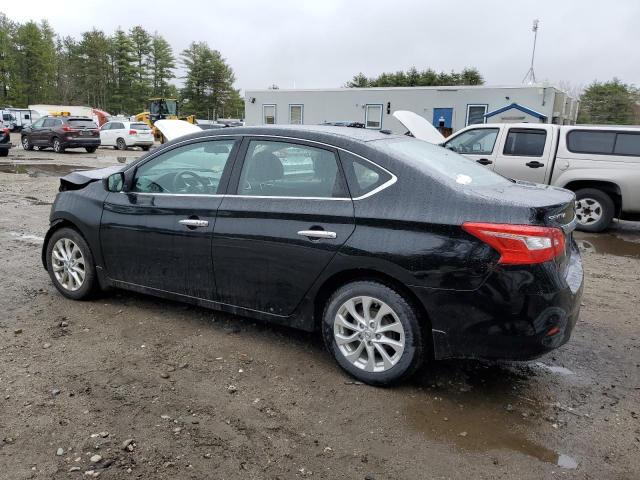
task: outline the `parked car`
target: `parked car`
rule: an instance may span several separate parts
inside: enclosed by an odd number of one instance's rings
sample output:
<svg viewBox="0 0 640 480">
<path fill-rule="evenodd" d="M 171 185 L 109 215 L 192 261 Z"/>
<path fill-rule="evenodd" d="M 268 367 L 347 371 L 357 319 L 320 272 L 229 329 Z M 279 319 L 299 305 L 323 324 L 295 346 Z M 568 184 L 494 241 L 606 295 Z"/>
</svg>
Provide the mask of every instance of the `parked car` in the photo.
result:
<svg viewBox="0 0 640 480">
<path fill-rule="evenodd" d="M 10 130 L 4 125 L 3 121 L 0 121 L 0 157 L 8 157 L 9 151 L 12 147 L 10 136 Z"/>
<path fill-rule="evenodd" d="M 25 150 L 33 150 L 35 146 L 40 149 L 52 147 L 56 153 L 62 153 L 68 148 L 84 148 L 88 153 L 94 153 L 100 144 L 100 137 L 97 125 L 90 119 L 86 117 L 58 116 L 44 116 L 23 129 L 21 133 L 21 144 Z"/>
<path fill-rule="evenodd" d="M 583 125 L 567 126 L 525 123 L 521 124 L 489 124 L 469 126 L 448 138 L 443 145 L 507 177 L 563 187 L 575 192 L 577 200 L 576 209 L 579 230 L 598 232 L 605 230 L 614 218 L 640 220 L 640 127 L 590 126 Z"/>
<path fill-rule="evenodd" d="M 100 130 L 100 138 L 102 146 L 112 146 L 119 150 L 125 150 L 131 147 L 139 147 L 146 152 L 154 145 L 154 139 L 152 129 L 145 122 L 134 122 L 113 120 L 103 125 Z"/>
<path fill-rule="evenodd" d="M 575 225 L 573 193 L 556 187 L 514 182 L 485 169 L 455 153 L 420 140 L 363 129 L 315 126 L 229 128 L 182 135 L 127 166 L 72 173 L 61 179 L 42 253 L 42 261 L 57 289 L 69 299 L 85 299 L 97 287 L 119 287 L 320 333 L 341 368 L 363 382 L 382 385 L 407 377 L 426 360 L 456 357 L 525 359 L 537 357 L 567 342 L 578 318 L 583 280 L 581 258 L 571 233 Z M 181 121 L 164 121 L 158 127 L 180 127 Z"/>
</svg>

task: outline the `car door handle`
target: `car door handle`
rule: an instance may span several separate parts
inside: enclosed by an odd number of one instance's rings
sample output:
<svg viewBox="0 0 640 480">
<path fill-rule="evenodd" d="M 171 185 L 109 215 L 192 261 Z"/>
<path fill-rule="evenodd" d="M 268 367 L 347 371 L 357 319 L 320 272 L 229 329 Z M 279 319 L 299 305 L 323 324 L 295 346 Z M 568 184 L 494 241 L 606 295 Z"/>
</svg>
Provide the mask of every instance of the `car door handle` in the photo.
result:
<svg viewBox="0 0 640 480">
<path fill-rule="evenodd" d="M 183 219 L 178 221 L 180 224 L 191 228 L 206 227 L 210 224 L 207 220 L 191 219 Z"/>
<path fill-rule="evenodd" d="M 476 162 L 482 165 L 488 165 L 494 163 L 490 160 L 485 158 L 481 158 L 481 159 L 476 160 Z"/>
<path fill-rule="evenodd" d="M 328 231 L 322 230 L 304 230 L 296 232 L 298 235 L 303 236 L 308 238 L 325 239 L 335 239 L 337 236 L 335 232 Z"/>
<path fill-rule="evenodd" d="M 529 161 L 531 162 L 527 162 L 526 165 L 527 166 L 531 168 L 539 168 L 544 166 L 544 163 L 543 163 L 536 161 Z"/>
</svg>

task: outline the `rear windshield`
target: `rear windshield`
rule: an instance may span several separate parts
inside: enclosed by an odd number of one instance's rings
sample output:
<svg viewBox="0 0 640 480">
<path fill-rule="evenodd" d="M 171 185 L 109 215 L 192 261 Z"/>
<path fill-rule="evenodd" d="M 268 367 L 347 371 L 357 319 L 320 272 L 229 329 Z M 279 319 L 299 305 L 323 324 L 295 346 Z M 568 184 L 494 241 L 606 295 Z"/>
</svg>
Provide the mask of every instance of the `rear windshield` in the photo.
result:
<svg viewBox="0 0 640 480">
<path fill-rule="evenodd" d="M 409 138 L 405 139 L 393 139 L 380 141 L 374 143 L 388 154 L 399 157 L 408 163 L 419 168 L 427 173 L 439 175 L 460 185 L 475 186 L 491 186 L 511 183 L 511 181 L 476 163 L 448 149 L 419 140 Z"/>
<path fill-rule="evenodd" d="M 150 130 L 150 128 L 147 124 L 143 123 L 132 123 L 130 126 L 131 129 L 140 130 Z"/>
<path fill-rule="evenodd" d="M 92 121 L 88 119 L 70 119 L 66 122 L 71 125 L 77 128 L 97 128 L 97 125 Z"/>
</svg>

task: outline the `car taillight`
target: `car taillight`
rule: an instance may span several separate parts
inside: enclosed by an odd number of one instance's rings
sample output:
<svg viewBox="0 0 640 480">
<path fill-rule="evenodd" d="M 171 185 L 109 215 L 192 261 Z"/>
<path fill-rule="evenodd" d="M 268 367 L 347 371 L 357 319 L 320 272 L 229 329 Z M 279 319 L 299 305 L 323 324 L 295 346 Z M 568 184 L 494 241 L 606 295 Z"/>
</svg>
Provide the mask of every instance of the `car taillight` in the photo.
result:
<svg viewBox="0 0 640 480">
<path fill-rule="evenodd" d="M 66 132 L 74 132 L 78 131 L 78 130 L 72 127 L 68 126 L 63 126 L 62 130 Z"/>
<path fill-rule="evenodd" d="M 2 127 L 2 132 L 5 134 L 9 134 L 10 131 L 9 128 L 5 128 L 7 127 L 3 128 Z"/>
<path fill-rule="evenodd" d="M 137 135 L 138 132 L 135 130 L 130 130 L 129 133 L 129 135 Z"/>
<path fill-rule="evenodd" d="M 466 222 L 461 226 L 466 231 L 489 245 L 499 252 L 501 256 L 498 263 L 505 264 L 533 264 L 545 262 L 555 258 L 564 252 L 565 240 L 562 230 L 558 228 L 524 225 L 499 224 Z"/>
</svg>

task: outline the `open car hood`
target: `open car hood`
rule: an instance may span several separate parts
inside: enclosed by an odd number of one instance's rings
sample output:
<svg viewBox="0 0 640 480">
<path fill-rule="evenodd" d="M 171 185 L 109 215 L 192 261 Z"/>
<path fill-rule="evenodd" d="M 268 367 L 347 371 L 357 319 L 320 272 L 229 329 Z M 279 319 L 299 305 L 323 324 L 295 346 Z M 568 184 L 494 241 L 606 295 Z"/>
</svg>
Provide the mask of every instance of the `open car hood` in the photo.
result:
<svg viewBox="0 0 640 480">
<path fill-rule="evenodd" d="M 176 138 L 193 133 L 202 131 L 199 127 L 183 120 L 174 120 L 166 119 L 164 120 L 159 120 L 154 123 L 154 126 L 157 127 L 168 141 L 174 140 Z"/>
<path fill-rule="evenodd" d="M 415 138 L 434 144 L 440 144 L 445 141 L 445 137 L 430 123 L 426 119 L 411 111 L 395 111 L 393 115 Z"/>
</svg>

